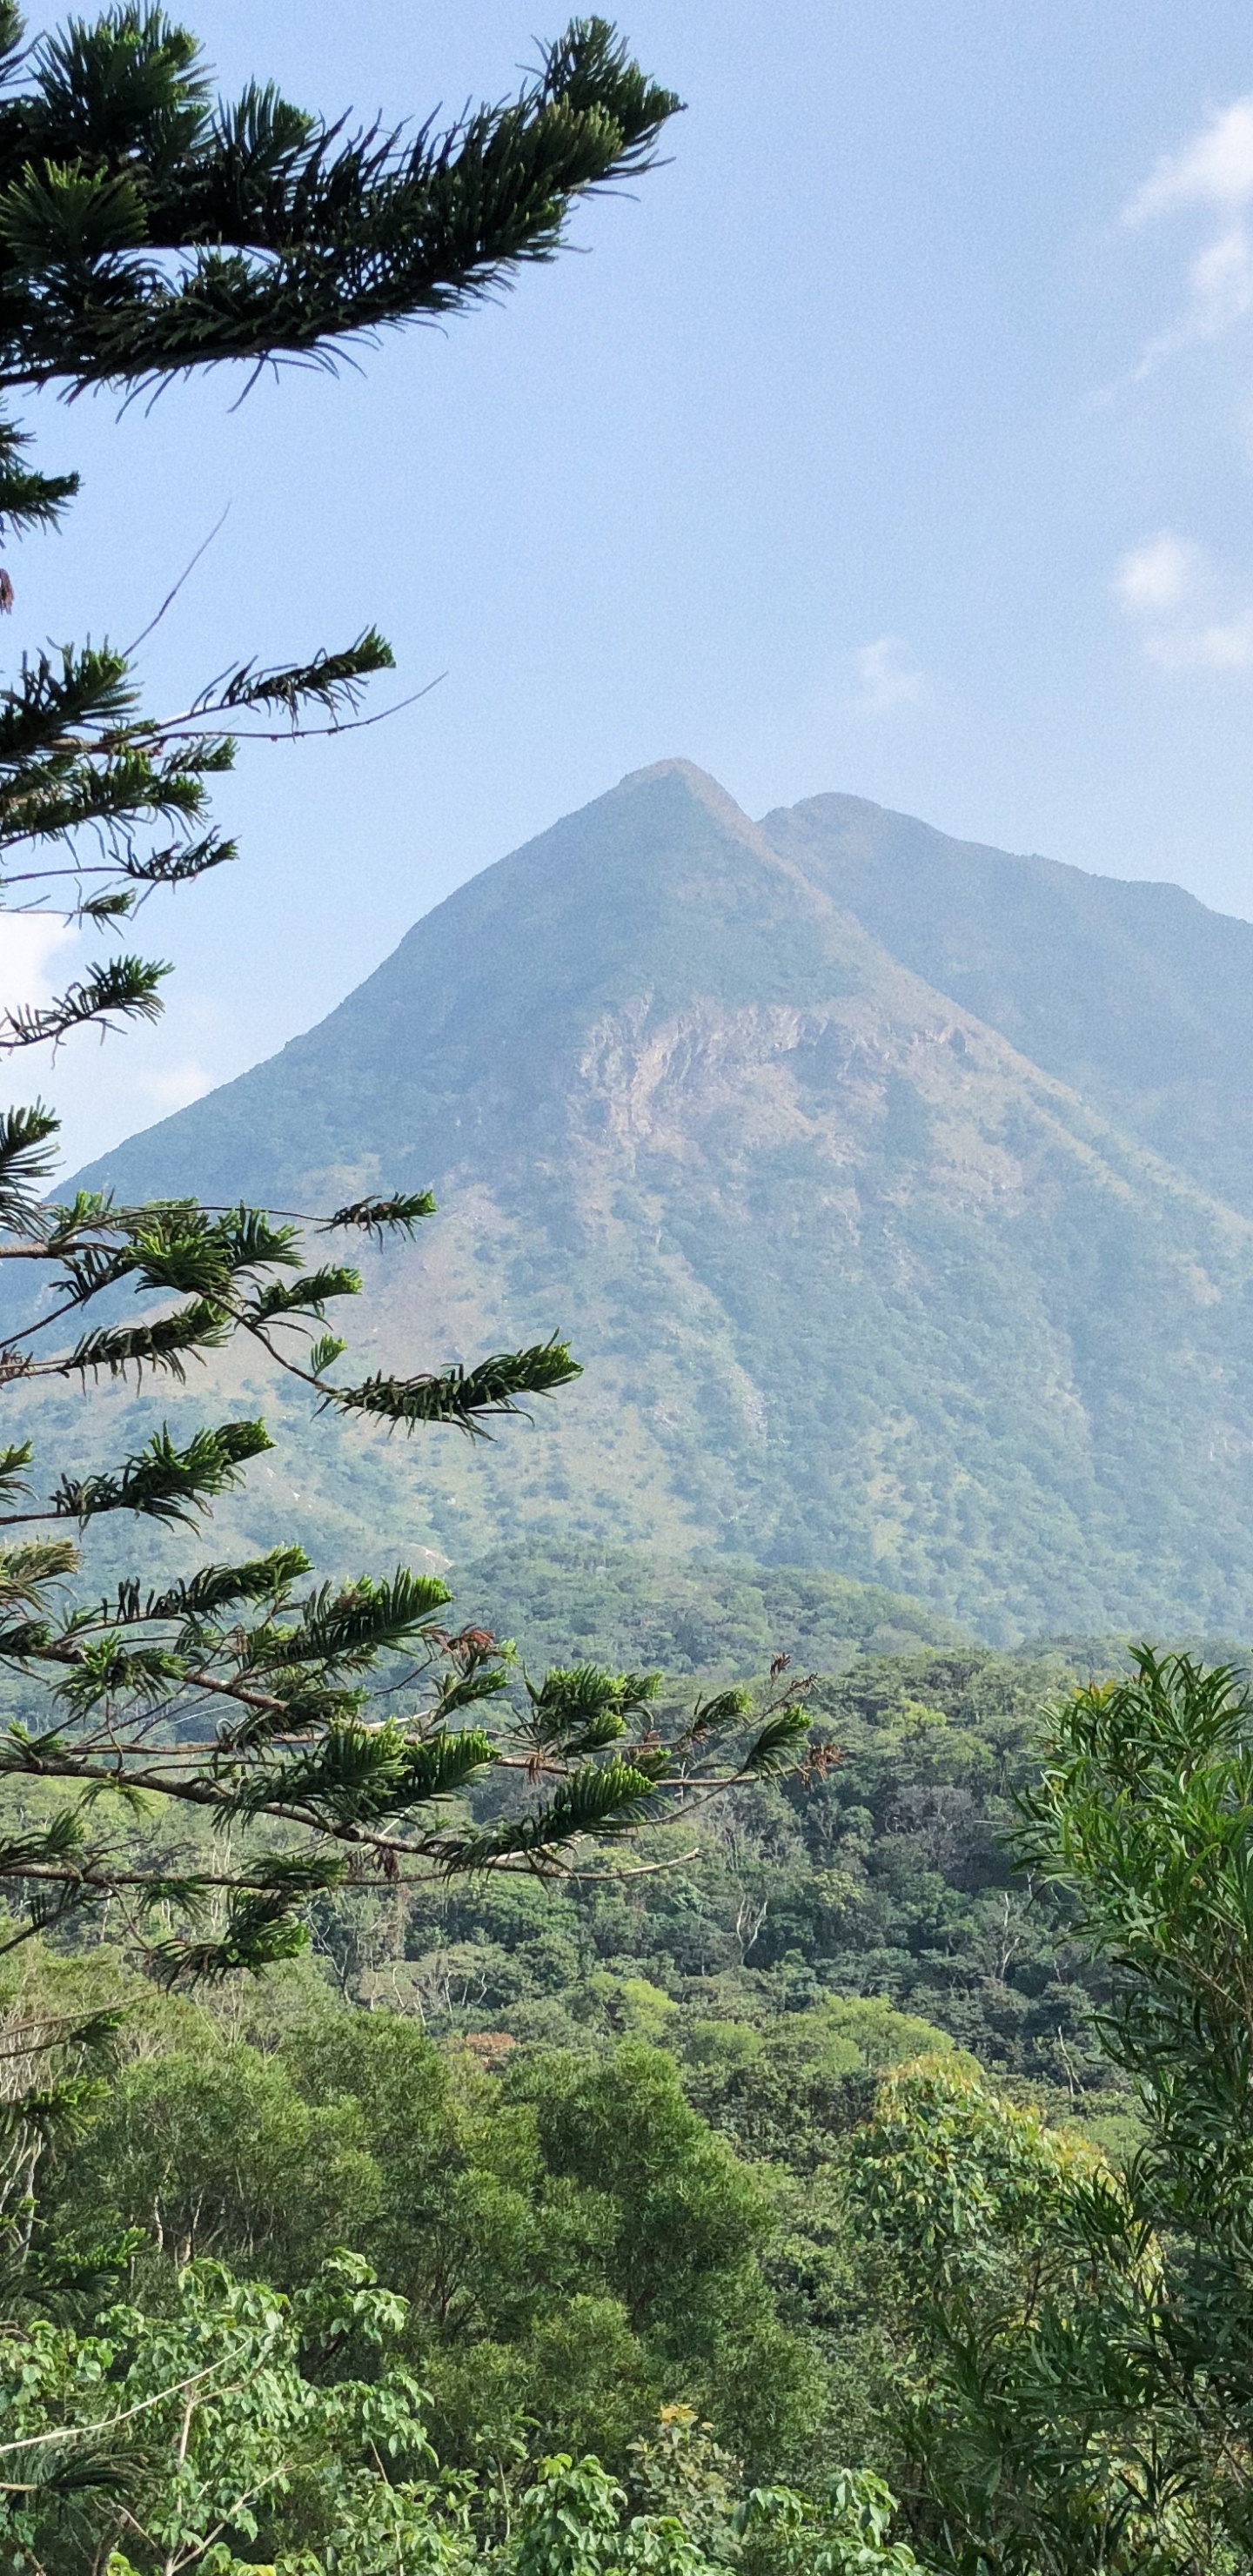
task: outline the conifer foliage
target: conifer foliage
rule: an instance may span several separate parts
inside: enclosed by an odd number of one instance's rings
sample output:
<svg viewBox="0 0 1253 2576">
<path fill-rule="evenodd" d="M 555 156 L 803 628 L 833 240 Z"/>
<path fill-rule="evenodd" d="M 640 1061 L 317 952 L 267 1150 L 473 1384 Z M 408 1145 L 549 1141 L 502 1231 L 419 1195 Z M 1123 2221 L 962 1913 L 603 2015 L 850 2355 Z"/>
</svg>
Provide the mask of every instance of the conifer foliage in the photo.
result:
<svg viewBox="0 0 1253 2576">
<path fill-rule="evenodd" d="M 451 311 L 507 283 L 519 263 L 553 256 L 574 199 L 647 168 L 659 130 L 680 102 L 645 77 L 603 19 L 576 20 L 543 54 L 534 79 L 510 103 L 474 109 L 443 132 L 432 117 L 412 133 L 325 123 L 254 82 L 233 105 L 216 105 L 195 39 L 156 10 L 126 7 L 48 39 L 24 56 L 18 11 L 6 0 L 0 8 L 0 382 L 132 383 L 221 359 L 267 360 L 296 352 L 331 363 L 349 335 Z"/>
<path fill-rule="evenodd" d="M 616 1836 L 785 1759 L 805 1721 L 786 1686 L 747 1743 L 743 1697 L 727 1693 L 663 1736 L 655 1722 L 656 1676 L 568 1668 L 511 1696 L 510 1652 L 483 1629 L 449 1630 L 445 1585 L 411 1572 L 319 1583 L 298 1547 L 240 1564 L 205 1563 L 164 1586 L 126 1579 L 93 1603 L 78 1548 L 88 1525 L 115 1513 L 190 1528 L 271 1442 L 260 1420 L 215 1420 L 181 1442 L 166 1429 L 96 1473 L 44 1464 L 25 1437 L 0 1448 L 0 1668 L 48 1686 L 47 1716 L 9 1728 L 0 1755 L 24 1825 L 0 1839 L 0 1887 L 16 1936 L 109 1899 L 167 1979 L 261 1965 L 298 1945 L 307 1901 L 333 1883 L 394 1882 L 414 1869 L 563 1868 L 583 1836 Z M 646 166 L 674 99 L 647 81 L 603 20 L 575 21 L 518 100 L 412 136 L 327 128 L 264 88 L 215 109 L 195 42 L 158 12 L 126 8 L 22 50 L 20 21 L 0 5 L 0 380 L 131 386 L 221 359 L 333 358 L 361 330 L 452 310 L 555 250 L 576 197 Z M 305 1387 L 312 1404 L 402 1430 L 449 1425 L 475 1437 L 579 1373 L 559 1339 L 461 1366 L 352 1380 L 327 1313 L 360 1286 L 344 1247 L 409 1234 L 433 1208 L 428 1195 L 376 1196 L 305 1218 L 184 1201 L 125 1208 L 98 1194 L 48 1201 L 58 1122 L 29 1102 L 0 1116 L 0 1278 L 33 1283 L 23 1320 L 2 1326 L 0 1380 L 10 1388 L 167 1378 L 240 1336 Z M 56 909 L 84 930 L 123 932 L 141 901 L 234 858 L 207 805 L 241 733 L 337 728 L 392 656 L 374 631 L 296 667 L 238 666 L 168 718 L 145 712 L 126 654 L 104 645 L 28 655 L 0 694 L 0 899 L 9 909 Z M 164 965 L 113 947 L 54 999 L 0 1018 L 0 1049 L 18 1060 L 78 1029 L 157 1015 Z M 39 475 L 13 422 L 0 426 L 0 528 L 7 537 L 61 517 L 75 481 Z M 224 1830 L 137 1860 L 117 1817 L 142 1794 Z M 487 1819 L 450 1803 L 489 1770 L 501 1774 Z"/>
</svg>

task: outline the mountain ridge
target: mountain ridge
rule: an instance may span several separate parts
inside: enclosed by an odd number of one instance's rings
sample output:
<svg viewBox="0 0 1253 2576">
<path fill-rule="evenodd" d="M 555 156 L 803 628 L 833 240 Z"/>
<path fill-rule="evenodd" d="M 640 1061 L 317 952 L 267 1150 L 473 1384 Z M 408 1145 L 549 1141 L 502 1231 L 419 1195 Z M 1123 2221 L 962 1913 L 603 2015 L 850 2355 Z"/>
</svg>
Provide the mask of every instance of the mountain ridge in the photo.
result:
<svg viewBox="0 0 1253 2576">
<path fill-rule="evenodd" d="M 760 828 L 860 918 L 888 948 L 1104 1111 L 1111 1121 L 1175 1162 L 1185 1161 L 1214 1193 L 1253 1214 L 1253 1053 L 1248 1042 L 1253 988 L 1253 923 L 1213 912 L 1185 889 L 1159 880 L 1104 877 L 1038 855 L 1018 856 L 954 838 L 911 818 L 849 796 L 824 795 L 766 815 Z"/>
</svg>

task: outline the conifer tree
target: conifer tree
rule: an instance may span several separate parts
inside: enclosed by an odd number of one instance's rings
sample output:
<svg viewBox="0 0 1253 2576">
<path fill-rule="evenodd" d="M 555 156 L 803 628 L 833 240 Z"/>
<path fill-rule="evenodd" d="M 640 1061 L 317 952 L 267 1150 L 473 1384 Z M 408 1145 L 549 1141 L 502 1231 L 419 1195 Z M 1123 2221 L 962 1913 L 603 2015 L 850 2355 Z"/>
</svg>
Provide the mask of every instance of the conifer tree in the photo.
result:
<svg viewBox="0 0 1253 2576">
<path fill-rule="evenodd" d="M 111 1899 L 161 1975 L 211 1977 L 288 1954 L 316 1891 L 432 1870 L 564 1868 L 584 1837 L 617 1837 L 783 1759 L 805 1721 L 786 1688 L 746 1739 L 744 1695 L 722 1694 L 664 1737 L 655 1722 L 656 1677 L 575 1667 L 525 1685 L 515 1726 L 484 1724 L 512 1680 L 507 1654 L 484 1629 L 448 1627 L 446 1586 L 410 1571 L 320 1583 L 296 1546 L 241 1564 L 206 1562 L 163 1586 L 127 1579 L 93 1603 L 79 1552 L 84 1529 L 112 1513 L 190 1529 L 270 1441 L 259 1420 L 215 1420 L 181 1443 L 164 1429 L 101 1473 L 44 1463 L 24 1436 L 0 1447 L 0 1668 L 47 1685 L 47 1717 L 0 1737 L 10 1828 L 0 1835 L 0 1891 L 13 1939 Z M 555 252 L 578 198 L 648 167 L 676 100 L 647 79 L 602 19 L 575 20 L 516 99 L 413 134 L 328 126 L 255 84 L 232 106 L 214 105 L 196 42 L 159 11 L 127 6 L 23 49 L 16 10 L 0 0 L 0 385 L 135 388 L 225 360 L 253 368 L 297 357 L 331 367 L 354 336 L 455 311 Z M 0 1380 L 27 1400 L 39 1382 L 171 1379 L 241 1335 L 306 1388 L 312 1404 L 406 1432 L 443 1423 L 473 1436 L 578 1374 L 560 1339 L 459 1367 L 352 1378 L 328 1314 L 360 1286 L 344 1247 L 409 1234 L 433 1209 L 428 1195 L 374 1196 L 306 1218 L 185 1201 L 125 1208 L 101 1194 L 46 1200 L 58 1122 L 29 1102 L 0 1115 L 0 1272 L 44 1291 L 0 1337 Z M 207 803 L 241 733 L 342 726 L 391 653 L 373 629 L 296 667 L 240 665 L 170 716 L 145 711 L 125 655 L 103 645 L 28 654 L 0 696 L 0 898 L 11 908 L 56 905 L 81 928 L 117 930 L 152 893 L 189 882 L 234 856 Z M 165 967 L 129 949 L 104 955 L 51 1002 L 0 1017 L 0 1048 L 19 1059 L 77 1029 L 155 1016 Z M 0 423 L 0 527 L 7 539 L 62 518 L 77 483 L 38 472 L 15 421 Z M 108 1822 L 110 1790 L 201 1822 L 184 1865 L 149 1862 Z M 480 1827 L 448 1803 L 491 1768 L 516 1787 Z M 14 1830 L 15 1784 L 38 1820 Z"/>
</svg>

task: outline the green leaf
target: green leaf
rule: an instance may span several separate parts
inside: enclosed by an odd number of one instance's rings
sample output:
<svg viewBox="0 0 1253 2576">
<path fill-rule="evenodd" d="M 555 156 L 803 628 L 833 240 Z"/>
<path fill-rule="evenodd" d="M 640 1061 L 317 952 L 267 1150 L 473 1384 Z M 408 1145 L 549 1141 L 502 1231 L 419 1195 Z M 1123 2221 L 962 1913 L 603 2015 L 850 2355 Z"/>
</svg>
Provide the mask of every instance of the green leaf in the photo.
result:
<svg viewBox="0 0 1253 2576">
<path fill-rule="evenodd" d="M 221 1610 L 246 1601 L 278 1600 L 292 1583 L 310 1570 L 310 1561 L 299 1547 L 279 1547 L 264 1557 L 232 1566 L 206 1565 L 190 1577 L 148 1596 L 141 1611 L 136 1586 L 134 1606 L 125 1615 L 150 1619 L 209 1619 Z M 119 1604 L 118 1617 L 124 1616 Z"/>
<path fill-rule="evenodd" d="M 426 1374 L 405 1381 L 379 1374 L 355 1388 L 328 1390 L 327 1400 L 344 1410 L 376 1416 L 410 1430 L 422 1423 L 455 1425 L 475 1437 L 485 1436 L 485 1420 L 525 1410 L 519 1399 L 529 1395 L 549 1395 L 583 1374 L 564 1344 L 553 1340 L 516 1353 L 496 1354 L 470 1370 L 458 1365 L 441 1374 Z"/>
<path fill-rule="evenodd" d="M 259 1643 L 257 1661 L 270 1671 L 291 1663 L 318 1663 L 329 1671 L 361 1669 L 384 1651 L 407 1648 L 421 1641 L 437 1613 L 453 1596 L 438 1577 L 419 1575 L 401 1566 L 389 1580 L 364 1577 L 347 1586 L 322 1585 L 304 1604 L 298 1626 L 283 1634 L 266 1635 Z"/>
<path fill-rule="evenodd" d="M 323 1230 L 352 1229 L 366 1232 L 381 1244 L 388 1232 L 400 1232 L 411 1238 L 419 1221 L 437 1213 L 436 1203 L 430 1191 L 386 1198 L 368 1197 L 340 1208 L 325 1223 Z"/>
<path fill-rule="evenodd" d="M 805 1707 L 796 1706 L 781 1711 L 764 1725 L 744 1757 L 740 1768 L 751 1776 L 766 1776 L 778 1770 L 790 1767 L 797 1751 L 809 1733 L 810 1719 Z"/>
<path fill-rule="evenodd" d="M 32 1464 L 33 1448 L 29 1441 L 0 1450 L 0 1496 L 11 1497 L 29 1493 L 31 1489 L 25 1470 Z"/>
<path fill-rule="evenodd" d="M 60 1133 L 60 1120 L 39 1102 L 27 1107 L 12 1107 L 0 1112 L 0 1225 L 11 1231 L 33 1227 L 46 1228 L 46 1213 L 39 1204 L 38 1188 L 56 1166 L 52 1142 Z"/>
<path fill-rule="evenodd" d="M 106 1026 L 117 1018 L 137 1018 L 150 1021 L 160 1016 L 163 1006 L 158 988 L 171 970 L 167 963 L 149 962 L 130 954 L 91 969 L 49 1005 L 22 1005 L 0 1014 L 0 1052 L 59 1039 L 77 1027 L 95 1023 Z"/>
<path fill-rule="evenodd" d="M 549 1670 L 539 1687 L 526 1683 L 531 1708 L 526 1734 L 538 1747 L 554 1749 L 569 1757 L 602 1749 L 624 1733 L 628 1717 L 639 1713 L 656 1698 L 662 1677 L 655 1673 L 614 1673 L 589 1664 Z"/>
<path fill-rule="evenodd" d="M 260 1290 L 245 1311 L 258 1322 L 268 1322 L 289 1315 L 312 1315 L 320 1318 L 324 1302 L 330 1299 L 360 1294 L 362 1284 L 360 1275 L 355 1269 L 330 1265 L 286 1283 L 274 1283 Z"/>
<path fill-rule="evenodd" d="M 56 1364 L 61 1374 L 126 1376 L 132 1370 L 139 1379 L 145 1367 L 164 1371 L 181 1380 L 185 1376 L 184 1359 L 188 1353 L 223 1347 L 230 1335 L 230 1321 L 221 1308 L 205 1299 L 201 1299 L 148 1323 L 95 1329 L 82 1336 L 72 1351 Z"/>
<path fill-rule="evenodd" d="M 602 1765 L 587 1764 L 560 1785 L 550 1800 L 530 1812 L 491 1829 L 450 1839 L 439 1848 L 439 1866 L 447 1874 L 479 1871 L 511 1858 L 541 1860 L 574 1840 L 591 1835 L 614 1836 L 642 1823 L 653 1811 L 653 1782 L 640 1770 L 616 1758 Z"/>
<path fill-rule="evenodd" d="M 333 1335 L 328 1335 L 319 1338 L 312 1346 L 308 1355 L 308 1365 L 311 1376 L 320 1377 L 343 1355 L 347 1345 L 343 1340 Z"/>
<path fill-rule="evenodd" d="M 83 1522 L 107 1511 L 127 1510 L 165 1522 L 193 1526 L 196 1515 L 215 1495 L 239 1485 L 242 1465 L 274 1446 L 260 1421 L 239 1421 L 200 1431 L 180 1450 L 165 1427 L 153 1434 L 144 1449 L 127 1460 L 119 1473 L 98 1475 L 80 1480 L 64 1477 L 52 1497 L 55 1514 Z"/>
</svg>

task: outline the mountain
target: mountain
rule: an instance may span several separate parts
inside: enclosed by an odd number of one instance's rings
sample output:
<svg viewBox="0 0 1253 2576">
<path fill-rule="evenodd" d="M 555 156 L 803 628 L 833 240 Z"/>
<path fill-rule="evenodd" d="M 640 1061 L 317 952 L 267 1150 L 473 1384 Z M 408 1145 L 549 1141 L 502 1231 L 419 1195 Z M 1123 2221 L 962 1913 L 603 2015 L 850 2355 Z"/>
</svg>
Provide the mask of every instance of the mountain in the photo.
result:
<svg viewBox="0 0 1253 2576">
<path fill-rule="evenodd" d="M 292 1430 L 270 1494 L 256 1473 L 248 1510 L 311 1514 L 324 1544 L 348 1532 L 464 1560 L 536 1526 L 672 1558 L 707 1552 L 820 1568 L 906 1592 L 994 1636 L 1146 1626 L 1233 1633 L 1253 1627 L 1253 1236 L 1237 1145 L 1210 1120 L 1234 1046 L 1246 935 L 1170 889 L 1123 886 L 957 844 L 850 799 L 822 799 L 757 827 L 698 770 L 672 761 L 642 772 L 456 891 L 319 1027 L 80 1176 L 129 1197 L 187 1192 L 317 1207 L 378 1184 L 434 1186 L 442 1209 L 416 1245 L 371 1261 L 362 1323 L 369 1364 L 428 1364 L 562 1328 L 588 1368 L 581 1384 L 484 1453 L 441 1434 L 408 1452 L 347 1431 Z M 1211 983 L 1221 1041 L 1192 1040 Z"/>
<path fill-rule="evenodd" d="M 1253 923 L 1216 914 L 1176 885 L 1099 877 L 1037 856 L 1020 857 L 952 839 L 915 820 L 850 796 L 824 795 L 765 817 L 763 834 L 908 966 L 957 1000 L 1121 1127 L 1248 1215 L 1253 1207 Z"/>
</svg>

